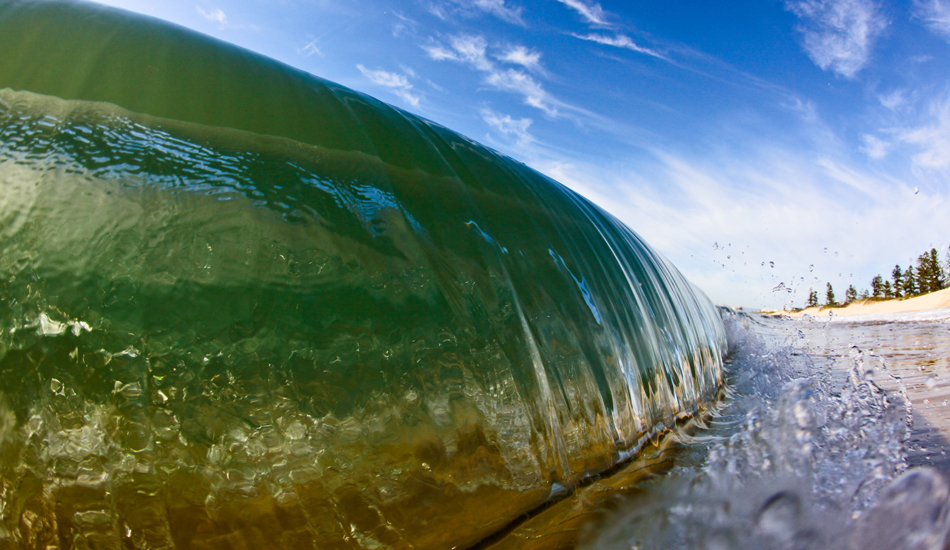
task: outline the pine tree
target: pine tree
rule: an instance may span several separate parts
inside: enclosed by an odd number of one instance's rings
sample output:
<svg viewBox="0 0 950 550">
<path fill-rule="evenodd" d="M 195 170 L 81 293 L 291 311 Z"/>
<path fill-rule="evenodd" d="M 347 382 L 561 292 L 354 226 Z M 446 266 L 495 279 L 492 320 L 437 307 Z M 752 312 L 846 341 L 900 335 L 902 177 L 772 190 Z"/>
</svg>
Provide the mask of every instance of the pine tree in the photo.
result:
<svg viewBox="0 0 950 550">
<path fill-rule="evenodd" d="M 930 261 L 929 254 L 923 253 L 917 258 L 917 286 L 919 294 L 925 294 L 931 292 L 930 284 L 932 280 L 932 275 L 930 272 Z"/>
<path fill-rule="evenodd" d="M 849 287 L 846 292 L 846 303 L 851 303 L 857 300 L 857 290 L 853 285 L 849 285 Z"/>
<path fill-rule="evenodd" d="M 833 306 L 837 305 L 833 289 L 831 282 L 827 283 L 826 296 L 826 306 Z"/>
<path fill-rule="evenodd" d="M 939 260 L 938 254 L 936 249 L 932 248 L 930 252 L 929 264 L 932 277 L 930 285 L 931 287 L 931 291 L 941 290 L 947 286 L 946 276 Z"/>
<path fill-rule="evenodd" d="M 896 264 L 892 272 L 893 284 L 893 290 L 895 298 L 901 298 L 903 295 L 902 291 L 903 283 L 901 267 Z"/>
<path fill-rule="evenodd" d="M 915 275 L 913 266 L 908 266 L 908 267 L 904 273 L 903 284 L 904 296 L 909 297 L 918 294 L 917 279 Z"/>
<path fill-rule="evenodd" d="M 809 291 L 809 297 L 807 303 L 808 307 L 818 307 L 818 296 L 817 291 L 815 291 L 810 288 Z"/>
<path fill-rule="evenodd" d="M 872 295 L 876 298 L 881 296 L 883 291 L 883 279 L 880 275 L 876 275 L 872 280 L 871 285 L 872 291 Z"/>
<path fill-rule="evenodd" d="M 885 299 L 886 298 L 892 298 L 893 296 L 893 292 L 890 281 L 886 281 L 884 284 L 883 291 Z"/>
<path fill-rule="evenodd" d="M 860 292 L 859 298 L 862 300 L 867 300 L 870 296 L 869 291 L 866 289 L 862 289 L 861 294 Z"/>
</svg>

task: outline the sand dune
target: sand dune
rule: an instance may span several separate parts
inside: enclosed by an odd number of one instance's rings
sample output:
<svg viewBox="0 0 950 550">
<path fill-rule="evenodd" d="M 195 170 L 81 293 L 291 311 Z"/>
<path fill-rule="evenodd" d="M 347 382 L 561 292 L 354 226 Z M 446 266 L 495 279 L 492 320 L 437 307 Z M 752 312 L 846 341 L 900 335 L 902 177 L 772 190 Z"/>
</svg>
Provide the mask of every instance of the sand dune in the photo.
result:
<svg viewBox="0 0 950 550">
<path fill-rule="evenodd" d="M 835 317 L 841 316 L 868 315 L 925 311 L 950 307 L 950 287 L 943 290 L 907 299 L 894 299 L 881 301 L 867 300 L 861 300 L 844 307 L 831 308 L 821 307 L 812 307 L 796 312 L 789 312 L 781 311 L 775 313 L 795 317 L 800 317 L 806 314 L 816 317 L 829 315 L 833 312 Z"/>
</svg>

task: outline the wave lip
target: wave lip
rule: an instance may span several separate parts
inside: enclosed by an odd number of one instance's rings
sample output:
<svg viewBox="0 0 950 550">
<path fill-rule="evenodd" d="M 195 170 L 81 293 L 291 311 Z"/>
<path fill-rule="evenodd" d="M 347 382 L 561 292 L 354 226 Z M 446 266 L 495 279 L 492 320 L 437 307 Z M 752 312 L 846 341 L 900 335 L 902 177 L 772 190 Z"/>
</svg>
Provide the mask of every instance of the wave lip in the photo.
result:
<svg viewBox="0 0 950 550">
<path fill-rule="evenodd" d="M 343 548 L 464 546 L 472 544 L 560 491 L 630 455 L 648 436 L 713 399 L 720 383 L 724 333 L 717 311 L 671 264 L 615 218 L 553 180 L 453 132 L 358 93 L 178 27 L 105 7 L 61 1 L 0 2 L 0 45 L 12 61 L 0 65 L 0 437 L 0 509 L 0 538 L 20 544 L 134 544 L 150 547 L 216 547 L 231 544 L 291 548 L 330 544 Z"/>
</svg>

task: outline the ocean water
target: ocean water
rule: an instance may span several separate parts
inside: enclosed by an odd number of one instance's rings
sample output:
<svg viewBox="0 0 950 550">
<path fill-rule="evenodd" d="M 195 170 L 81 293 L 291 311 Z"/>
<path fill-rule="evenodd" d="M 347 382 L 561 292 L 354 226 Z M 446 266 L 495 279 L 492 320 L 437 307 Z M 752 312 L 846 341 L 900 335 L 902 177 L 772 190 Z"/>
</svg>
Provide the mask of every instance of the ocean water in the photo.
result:
<svg viewBox="0 0 950 550">
<path fill-rule="evenodd" d="M 631 458 L 666 432 L 711 408 L 721 392 L 726 336 L 721 317 L 706 296 L 629 228 L 557 182 L 432 122 L 289 67 L 160 21 L 79 2 L 0 0 L 0 307 L 0 548 L 462 548 L 476 545 Z"/>
<path fill-rule="evenodd" d="M 944 548 L 948 529 L 947 441 L 950 324 L 941 315 L 855 322 L 775 319 L 720 310 L 632 230 L 560 184 L 441 126 L 329 82 L 160 21 L 77 2 L 0 0 L 0 333 L 0 548 L 885 548 Z"/>
<path fill-rule="evenodd" d="M 724 311 L 730 351 L 726 364 L 727 395 L 703 428 L 679 435 L 675 466 L 663 475 L 619 491 L 611 509 L 579 530 L 581 548 L 653 549 L 668 548 L 763 548 L 944 549 L 950 539 L 950 486 L 948 482 L 946 387 L 950 377 L 950 315 L 893 315 L 878 319 L 820 321 L 782 319 Z"/>
</svg>

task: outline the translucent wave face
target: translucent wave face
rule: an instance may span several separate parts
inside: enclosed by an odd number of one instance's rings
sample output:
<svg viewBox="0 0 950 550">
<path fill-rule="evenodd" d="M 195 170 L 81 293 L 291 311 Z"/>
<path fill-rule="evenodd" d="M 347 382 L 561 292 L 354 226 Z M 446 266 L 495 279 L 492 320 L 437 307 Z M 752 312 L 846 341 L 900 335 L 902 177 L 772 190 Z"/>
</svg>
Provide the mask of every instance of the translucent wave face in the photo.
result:
<svg viewBox="0 0 950 550">
<path fill-rule="evenodd" d="M 209 543 L 224 533 L 261 546 L 292 547 L 295 540 L 335 540 L 345 547 L 473 542 L 587 474 L 599 471 L 628 453 L 659 424 L 692 410 L 717 387 L 718 333 L 681 323 L 707 314 L 705 301 L 681 302 L 694 291 L 631 234 L 569 192 L 545 182 L 554 201 L 576 206 L 573 212 L 484 189 L 467 191 L 462 181 L 396 169 L 363 154 L 342 154 L 287 142 L 171 123 L 149 125 L 109 106 L 71 103 L 26 93 L 3 92 L 0 164 L 3 298 L 0 374 L 6 423 L 3 463 L 4 506 L 19 510 L 5 529 L 14 540 L 66 536 L 94 540 L 130 539 L 146 545 Z M 600 267 L 605 259 L 586 250 L 599 232 L 608 232 L 626 265 Z"/>
<path fill-rule="evenodd" d="M 444 128 L 268 60 L 161 23 L 90 5 L 53 1 L 0 4 L 0 45 L 11 62 L 0 65 L 0 476 L 0 540 L 20 545 L 186 547 L 445 547 L 471 545 L 556 493 L 634 453 L 645 438 L 702 406 L 718 391 L 724 333 L 717 313 L 701 292 L 622 224 L 564 187 Z"/>
</svg>

